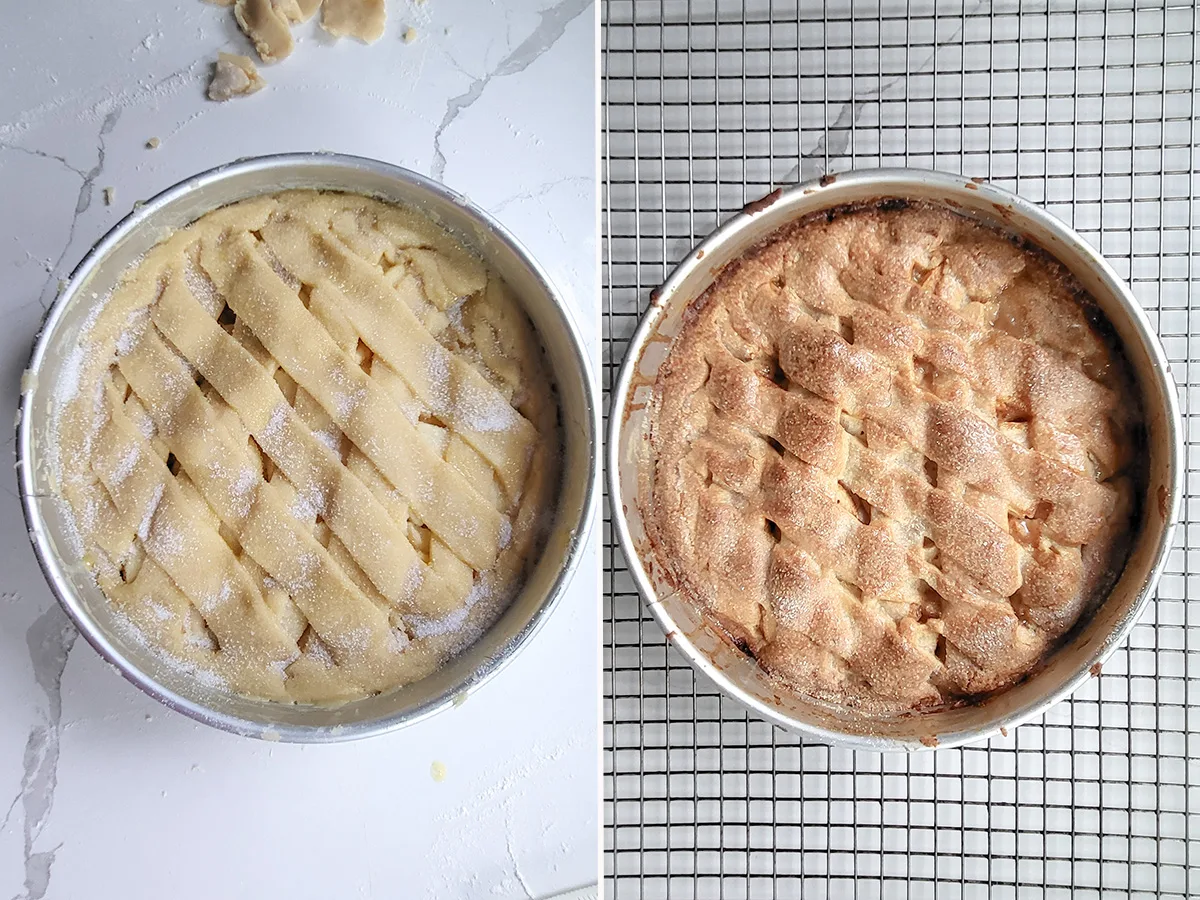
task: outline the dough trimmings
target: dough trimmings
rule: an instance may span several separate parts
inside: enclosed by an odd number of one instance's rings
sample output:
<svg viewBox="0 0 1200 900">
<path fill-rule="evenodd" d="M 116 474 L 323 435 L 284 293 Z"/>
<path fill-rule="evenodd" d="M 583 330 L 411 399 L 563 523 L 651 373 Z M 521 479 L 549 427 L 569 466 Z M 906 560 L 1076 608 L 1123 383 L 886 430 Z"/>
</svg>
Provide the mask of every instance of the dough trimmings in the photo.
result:
<svg viewBox="0 0 1200 900">
<path fill-rule="evenodd" d="M 875 716 L 940 707 L 1006 688 L 1033 670 L 1120 575 L 1138 518 L 1144 466 L 1140 402 L 1110 330 L 1070 275 L 1043 254 L 945 209 L 900 201 L 885 201 L 810 218 L 783 229 L 730 265 L 691 310 L 658 375 L 651 429 L 652 468 L 644 515 L 655 552 L 677 585 L 769 672 L 803 694 Z"/>
<path fill-rule="evenodd" d="M 215 211 L 165 240 L 128 272 L 97 315 L 59 392 L 57 464 L 84 556 L 104 593 L 145 639 L 183 667 L 246 695 L 284 701 L 333 702 L 367 695 L 424 677 L 488 626 L 518 590 L 552 516 L 559 466 L 558 409 L 536 336 L 505 285 L 443 230 L 404 209 L 355 195 L 298 191 L 249 200 Z"/>
<path fill-rule="evenodd" d="M 221 52 L 215 64 L 207 92 L 208 99 L 223 102 L 235 96 L 249 95 L 262 89 L 265 84 L 252 60 L 246 56 Z"/>
<path fill-rule="evenodd" d="M 291 54 L 295 46 L 292 25 L 309 21 L 320 9 L 322 29 L 334 36 L 353 36 L 369 44 L 375 42 L 383 35 L 386 23 L 386 8 L 384 0 L 207 0 L 217 5 L 232 7 L 237 24 L 254 46 L 261 60 L 268 63 L 281 61 Z M 266 84 L 250 59 L 241 55 L 221 53 L 214 67 L 208 90 L 209 100 L 222 101 L 256 92 Z"/>
</svg>

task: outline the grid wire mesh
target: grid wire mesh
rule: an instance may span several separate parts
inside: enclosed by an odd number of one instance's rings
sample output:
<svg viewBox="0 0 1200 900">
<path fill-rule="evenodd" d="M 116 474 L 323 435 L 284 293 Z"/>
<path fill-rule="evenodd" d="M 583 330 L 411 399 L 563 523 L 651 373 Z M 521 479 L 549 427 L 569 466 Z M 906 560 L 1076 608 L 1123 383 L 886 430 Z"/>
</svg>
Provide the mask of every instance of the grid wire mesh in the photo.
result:
<svg viewBox="0 0 1200 900">
<path fill-rule="evenodd" d="M 779 185 L 851 168 L 901 165 L 977 175 L 1044 206 L 1084 235 L 1130 283 L 1161 336 L 1179 386 L 1189 440 L 1184 522 L 1152 606 L 1100 675 L 1042 717 L 984 745 L 906 755 L 843 750 L 805 741 L 749 716 L 679 657 L 644 609 L 605 521 L 605 889 L 609 898 L 941 897 L 1200 897 L 1200 608 L 1195 556 L 1200 550 L 1200 509 L 1195 506 L 1200 446 L 1190 438 L 1200 410 L 1200 367 L 1191 369 L 1190 349 L 1200 337 L 1200 301 L 1189 303 L 1197 278 L 1197 204 L 1196 9 L 1179 3 L 870 3 L 720 2 L 713 0 L 604 0 L 602 7 L 604 377 L 610 388 L 649 293 L 693 245 L 746 203 Z"/>
</svg>

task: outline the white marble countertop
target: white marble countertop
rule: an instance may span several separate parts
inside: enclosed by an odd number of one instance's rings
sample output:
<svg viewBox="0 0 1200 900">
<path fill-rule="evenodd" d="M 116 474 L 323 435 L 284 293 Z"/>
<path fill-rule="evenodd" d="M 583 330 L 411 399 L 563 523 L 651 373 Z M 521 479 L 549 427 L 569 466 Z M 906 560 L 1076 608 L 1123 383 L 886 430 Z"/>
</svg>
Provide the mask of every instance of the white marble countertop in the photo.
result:
<svg viewBox="0 0 1200 900">
<path fill-rule="evenodd" d="M 44 583 L 27 540 L 11 467 L 0 474 L 0 839 L 0 893 L 19 898 L 404 897 L 540 897 L 597 880 L 598 680 L 597 554 L 587 552 L 568 595 L 533 642 L 500 675 L 456 709 L 389 736 L 333 746 L 272 745 L 223 734 L 165 709 L 120 678 L 75 634 Z M 219 49 L 248 52 L 228 10 L 193 0 L 163 3 L 44 1 L 8 9 L 0 43 L 0 292 L 0 421 L 12 422 L 21 372 L 42 313 L 72 265 L 132 204 L 199 170 L 249 154 L 324 149 L 374 157 L 437 176 L 497 216 L 536 255 L 571 301 L 598 368 L 595 215 L 595 14 L 590 0 L 495 2 L 389 0 L 389 29 L 375 46 L 329 39 L 312 23 L 299 27 L 296 52 L 282 64 L 261 67 L 269 86 L 257 95 L 217 105 L 204 98 L 210 64 Z M 432 762 L 445 763 L 445 781 L 431 778 Z M 412 44 L 401 39 L 410 24 L 418 31 Z"/>
</svg>

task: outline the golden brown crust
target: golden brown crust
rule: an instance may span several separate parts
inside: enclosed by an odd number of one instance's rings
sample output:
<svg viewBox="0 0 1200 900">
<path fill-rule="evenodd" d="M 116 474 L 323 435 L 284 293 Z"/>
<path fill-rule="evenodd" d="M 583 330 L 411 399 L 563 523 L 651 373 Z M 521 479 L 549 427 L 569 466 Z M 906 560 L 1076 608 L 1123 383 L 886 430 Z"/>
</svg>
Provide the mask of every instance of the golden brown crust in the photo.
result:
<svg viewBox="0 0 1200 900">
<path fill-rule="evenodd" d="M 1031 671 L 1120 573 L 1138 513 L 1140 406 L 1124 362 L 1090 301 L 1064 269 L 1041 252 L 938 206 L 887 201 L 813 217 L 783 228 L 729 266 L 692 308 L 659 373 L 651 432 L 652 500 L 643 512 L 657 555 L 686 595 L 707 610 L 763 667 L 803 693 L 876 715 L 944 705 L 1007 687 Z"/>
</svg>

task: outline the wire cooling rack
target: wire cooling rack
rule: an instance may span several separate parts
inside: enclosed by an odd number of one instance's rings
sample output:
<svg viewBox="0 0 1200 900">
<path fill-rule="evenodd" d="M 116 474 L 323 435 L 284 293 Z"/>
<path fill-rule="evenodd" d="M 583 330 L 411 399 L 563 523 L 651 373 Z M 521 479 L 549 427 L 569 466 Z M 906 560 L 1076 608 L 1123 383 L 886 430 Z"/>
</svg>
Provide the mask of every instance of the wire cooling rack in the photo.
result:
<svg viewBox="0 0 1200 900">
<path fill-rule="evenodd" d="M 1196 10 L 1178 3 L 916 3 L 718 2 L 711 0 L 603 0 L 604 376 L 609 388 L 650 292 L 694 244 L 746 203 L 778 185 L 853 168 L 900 164 L 980 176 L 1045 206 L 1092 241 L 1130 283 L 1164 340 L 1191 433 L 1197 415 L 1189 401 L 1200 385 L 1189 351 L 1200 344 L 1200 301 L 1189 303 L 1197 279 L 1197 201 Z M 907 755 L 839 750 L 801 740 L 749 716 L 685 664 L 644 609 L 606 526 L 605 885 L 609 898 L 1072 897 L 1200 896 L 1200 611 L 1196 553 L 1200 552 L 1200 512 L 1192 516 L 1200 447 L 1189 444 L 1186 519 L 1154 603 L 1100 676 L 1041 718 L 985 745 Z"/>
</svg>

